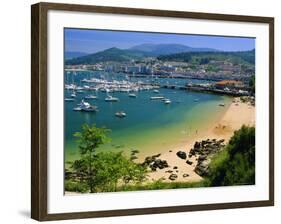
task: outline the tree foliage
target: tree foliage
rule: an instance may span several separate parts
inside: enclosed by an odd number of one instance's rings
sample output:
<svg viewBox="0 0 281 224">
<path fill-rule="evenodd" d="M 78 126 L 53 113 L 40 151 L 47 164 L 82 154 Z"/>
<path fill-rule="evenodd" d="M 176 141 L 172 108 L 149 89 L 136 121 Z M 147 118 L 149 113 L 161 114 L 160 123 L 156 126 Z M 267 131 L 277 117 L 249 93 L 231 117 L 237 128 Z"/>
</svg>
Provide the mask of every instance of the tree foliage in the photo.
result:
<svg viewBox="0 0 281 224">
<path fill-rule="evenodd" d="M 250 50 L 252 51 L 231 52 L 185 52 L 181 53 L 173 54 L 158 56 L 158 59 L 164 61 L 179 61 L 190 62 L 191 60 L 196 61 L 200 64 L 206 64 L 211 60 L 215 60 L 219 61 L 224 60 L 228 60 L 236 64 L 240 64 L 245 63 L 254 64 L 255 62 L 255 50 Z"/>
<path fill-rule="evenodd" d="M 91 127 L 86 124 L 82 126 L 82 131 L 74 134 L 78 139 L 80 154 L 80 158 L 72 162 L 70 167 L 74 174 L 67 181 L 65 185 L 65 189 L 70 191 L 89 192 L 97 192 L 116 191 L 119 185 L 126 185 L 132 183 L 141 183 L 146 177 L 146 167 L 136 163 L 126 158 L 122 152 L 96 152 L 97 148 L 110 140 L 107 136 L 109 130 L 105 128 L 99 128 L 94 125 Z"/>
<path fill-rule="evenodd" d="M 222 151 L 213 158 L 210 165 L 210 169 L 208 177 L 209 185 L 212 186 L 223 186 L 244 185 L 255 184 L 255 128 L 253 127 L 242 126 L 242 128 L 235 132 L 233 136 L 230 140 L 225 150 Z"/>
</svg>

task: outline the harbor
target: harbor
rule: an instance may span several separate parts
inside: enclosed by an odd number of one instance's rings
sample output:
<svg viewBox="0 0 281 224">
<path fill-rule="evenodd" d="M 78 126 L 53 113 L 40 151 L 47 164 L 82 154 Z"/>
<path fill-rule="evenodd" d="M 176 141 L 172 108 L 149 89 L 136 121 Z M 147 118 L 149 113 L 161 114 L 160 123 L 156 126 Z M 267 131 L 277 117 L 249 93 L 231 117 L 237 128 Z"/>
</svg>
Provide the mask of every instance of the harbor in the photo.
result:
<svg viewBox="0 0 281 224">
<path fill-rule="evenodd" d="M 152 78 L 126 77 L 128 76 L 116 74 L 114 76 L 99 72 L 79 71 L 71 72 L 67 71 L 65 74 L 65 97 L 64 101 L 65 109 L 65 133 L 66 157 L 70 159 L 75 158 L 77 145 L 73 137 L 73 133 L 80 130 L 82 123 L 96 124 L 98 126 L 104 126 L 112 130 L 110 136 L 112 140 L 110 144 L 105 144 L 100 150 L 115 150 L 129 151 L 136 148 L 142 151 L 154 151 L 160 150 L 165 145 L 174 145 L 175 142 L 180 142 L 184 139 L 190 137 L 207 125 L 226 111 L 231 102 L 231 98 L 224 95 L 212 94 L 201 92 L 196 92 L 178 88 L 165 88 L 168 82 L 175 85 L 185 86 L 187 80 Z M 132 133 L 139 133 L 137 136 Z M 162 137 L 167 135 L 166 139 Z"/>
</svg>

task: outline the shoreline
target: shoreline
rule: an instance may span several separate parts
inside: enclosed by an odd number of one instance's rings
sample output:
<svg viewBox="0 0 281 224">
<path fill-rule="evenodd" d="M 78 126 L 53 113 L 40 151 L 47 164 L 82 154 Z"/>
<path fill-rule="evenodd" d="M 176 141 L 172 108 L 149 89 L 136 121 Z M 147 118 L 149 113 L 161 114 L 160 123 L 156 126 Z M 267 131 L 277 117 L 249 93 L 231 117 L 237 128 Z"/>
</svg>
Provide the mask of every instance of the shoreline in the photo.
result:
<svg viewBox="0 0 281 224">
<path fill-rule="evenodd" d="M 223 116 L 223 117 L 207 130 L 200 134 L 195 136 L 184 143 L 167 151 L 162 153 L 157 159 L 166 160 L 169 165 L 169 168 L 159 169 L 149 173 L 147 182 L 155 181 L 160 179 L 164 182 L 197 182 L 204 179 L 193 171 L 197 163 L 194 157 L 188 159 L 193 163 L 189 166 L 186 161 L 180 158 L 175 154 L 179 151 L 184 151 L 187 155 L 192 148 L 195 142 L 204 140 L 209 139 L 218 139 L 216 140 L 224 139 L 226 144 L 227 144 L 234 132 L 236 130 L 240 129 L 242 125 L 255 126 L 255 106 L 253 106 L 248 103 L 244 103 L 238 98 L 233 98 L 233 100 Z M 177 176 L 176 180 L 173 181 L 168 178 L 172 174 L 176 174 Z M 142 162 L 145 156 L 143 154 L 139 159 L 135 160 L 138 162 Z M 145 155 L 150 157 L 151 155 Z"/>
<path fill-rule="evenodd" d="M 194 170 L 197 164 L 196 157 L 194 156 L 190 158 L 186 158 L 193 163 L 190 165 L 186 163 L 186 159 L 182 159 L 177 156 L 177 151 L 184 151 L 188 155 L 190 150 L 193 148 L 195 141 L 199 142 L 203 140 L 210 139 L 214 139 L 219 140 L 224 139 L 224 144 L 227 144 L 234 132 L 236 130 L 240 129 L 242 125 L 255 126 L 255 106 L 253 106 L 248 103 L 244 103 L 238 98 L 233 98 L 233 99 L 229 106 L 222 117 L 207 128 L 206 131 L 202 131 L 193 137 L 189 139 L 185 142 L 180 143 L 172 148 L 168 149 L 159 154 L 161 155 L 156 158 L 162 160 L 166 160 L 169 166 L 169 167 L 161 169 L 157 168 L 156 171 L 152 171 L 148 173 L 147 179 L 143 184 L 148 184 L 158 180 L 161 180 L 166 183 L 175 183 L 179 182 L 190 183 L 194 183 L 203 180 L 203 178 L 197 174 Z M 150 156 L 150 157 L 157 153 L 157 152 L 151 153 L 138 153 L 138 158 L 134 162 L 144 163 L 145 157 Z M 65 191 L 65 195 L 78 195 L 83 193 Z M 175 174 L 178 176 L 174 180 L 170 180 L 169 177 L 171 174 Z M 242 114 L 244 116 L 238 116 Z"/>
</svg>

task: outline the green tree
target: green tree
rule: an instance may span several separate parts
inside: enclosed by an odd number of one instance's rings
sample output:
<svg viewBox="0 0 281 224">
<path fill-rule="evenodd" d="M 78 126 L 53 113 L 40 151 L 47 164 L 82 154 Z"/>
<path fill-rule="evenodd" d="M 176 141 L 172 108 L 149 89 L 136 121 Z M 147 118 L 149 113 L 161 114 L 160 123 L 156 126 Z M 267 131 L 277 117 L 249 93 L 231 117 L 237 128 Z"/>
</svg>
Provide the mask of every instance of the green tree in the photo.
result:
<svg viewBox="0 0 281 224">
<path fill-rule="evenodd" d="M 146 168 L 140 165 L 135 163 L 124 156 L 122 152 L 101 152 L 97 154 L 96 153 L 95 158 L 94 165 L 96 173 L 95 174 L 95 186 L 97 191 L 116 191 L 118 184 L 121 185 L 131 183 L 138 183 L 144 180 L 146 176 Z"/>
<path fill-rule="evenodd" d="M 109 130 L 105 128 L 99 128 L 94 125 L 91 127 L 87 125 L 82 125 L 82 131 L 74 134 L 78 139 L 81 158 L 72 162 L 70 166 L 75 175 L 70 175 L 70 177 L 65 184 L 66 190 L 84 192 L 88 189 L 91 193 L 96 192 L 117 191 L 118 186 L 141 183 L 146 177 L 147 167 L 136 163 L 124 156 L 122 152 L 97 152 L 96 149 L 101 145 L 111 140 L 106 136 Z"/>
<path fill-rule="evenodd" d="M 110 129 L 103 128 L 99 128 L 94 125 L 91 128 L 89 125 L 85 124 L 82 127 L 82 131 L 80 132 L 75 133 L 74 136 L 78 138 L 80 153 L 84 163 L 86 164 L 88 171 L 87 176 L 87 180 L 90 187 L 90 192 L 94 192 L 94 171 L 93 166 L 94 158 L 94 154 L 97 148 L 101 145 L 111 140 L 106 136 Z"/>
<path fill-rule="evenodd" d="M 86 175 L 87 171 L 87 165 L 85 160 L 83 159 L 79 159 L 81 160 L 76 160 L 73 162 L 71 164 L 70 168 L 72 168 L 75 172 L 77 176 L 77 177 L 80 181 L 81 182 L 83 181 Z"/>
<path fill-rule="evenodd" d="M 208 176 L 209 186 L 223 186 L 244 185 L 255 184 L 255 128 L 253 127 L 242 126 L 239 130 L 235 132 L 229 143 L 224 150 L 223 150 L 212 159 Z"/>
</svg>

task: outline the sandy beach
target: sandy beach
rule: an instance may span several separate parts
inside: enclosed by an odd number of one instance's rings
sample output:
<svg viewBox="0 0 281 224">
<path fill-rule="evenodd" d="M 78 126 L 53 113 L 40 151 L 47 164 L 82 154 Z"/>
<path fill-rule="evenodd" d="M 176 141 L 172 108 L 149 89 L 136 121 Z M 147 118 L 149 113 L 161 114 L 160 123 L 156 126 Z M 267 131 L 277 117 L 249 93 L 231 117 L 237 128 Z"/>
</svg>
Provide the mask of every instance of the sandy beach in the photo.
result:
<svg viewBox="0 0 281 224">
<path fill-rule="evenodd" d="M 185 142 L 180 142 L 176 147 L 170 148 L 163 152 L 161 154 L 157 159 L 166 160 L 169 166 L 169 167 L 157 170 L 149 173 L 147 179 L 146 183 L 152 182 L 160 179 L 164 182 L 196 182 L 202 180 L 202 177 L 194 172 L 197 162 L 195 157 L 187 158 L 192 162 L 191 166 L 186 163 L 186 159 L 182 159 L 178 157 L 176 153 L 179 151 L 184 151 L 188 155 L 189 151 L 193 148 L 195 142 L 204 140 L 209 139 L 218 139 L 216 140 L 225 139 L 224 143 L 227 144 L 232 135 L 233 135 L 234 131 L 239 129 L 242 125 L 255 126 L 255 107 L 247 103 L 241 102 L 239 98 L 233 98 L 231 103 L 222 117 L 211 125 L 204 131 L 198 131 L 195 136 L 190 138 Z M 144 154 L 140 153 L 136 162 L 142 163 L 147 156 L 151 156 L 154 154 Z M 176 180 L 172 181 L 168 178 L 172 174 L 176 174 L 177 176 Z M 68 195 L 76 195 L 81 193 L 67 191 L 65 194 Z"/>
<path fill-rule="evenodd" d="M 172 172 L 179 177 L 174 181 L 193 182 L 200 181 L 202 178 L 193 171 L 196 165 L 195 156 L 190 159 L 193 163 L 192 165 L 188 165 L 184 159 L 179 158 L 176 154 L 180 150 L 185 152 L 188 154 L 190 150 L 194 145 L 195 141 L 199 141 L 207 139 L 224 139 L 226 144 L 233 134 L 235 130 L 237 130 L 243 125 L 255 126 L 255 107 L 247 103 L 241 102 L 239 98 L 234 98 L 228 109 L 222 117 L 216 124 L 205 131 L 197 134 L 187 142 L 181 145 L 167 151 L 161 154 L 158 158 L 162 160 L 166 160 L 170 167 L 162 169 L 157 169 L 157 171 L 149 173 L 148 181 L 153 181 L 161 179 L 165 182 L 173 182 L 169 178 Z"/>
</svg>

